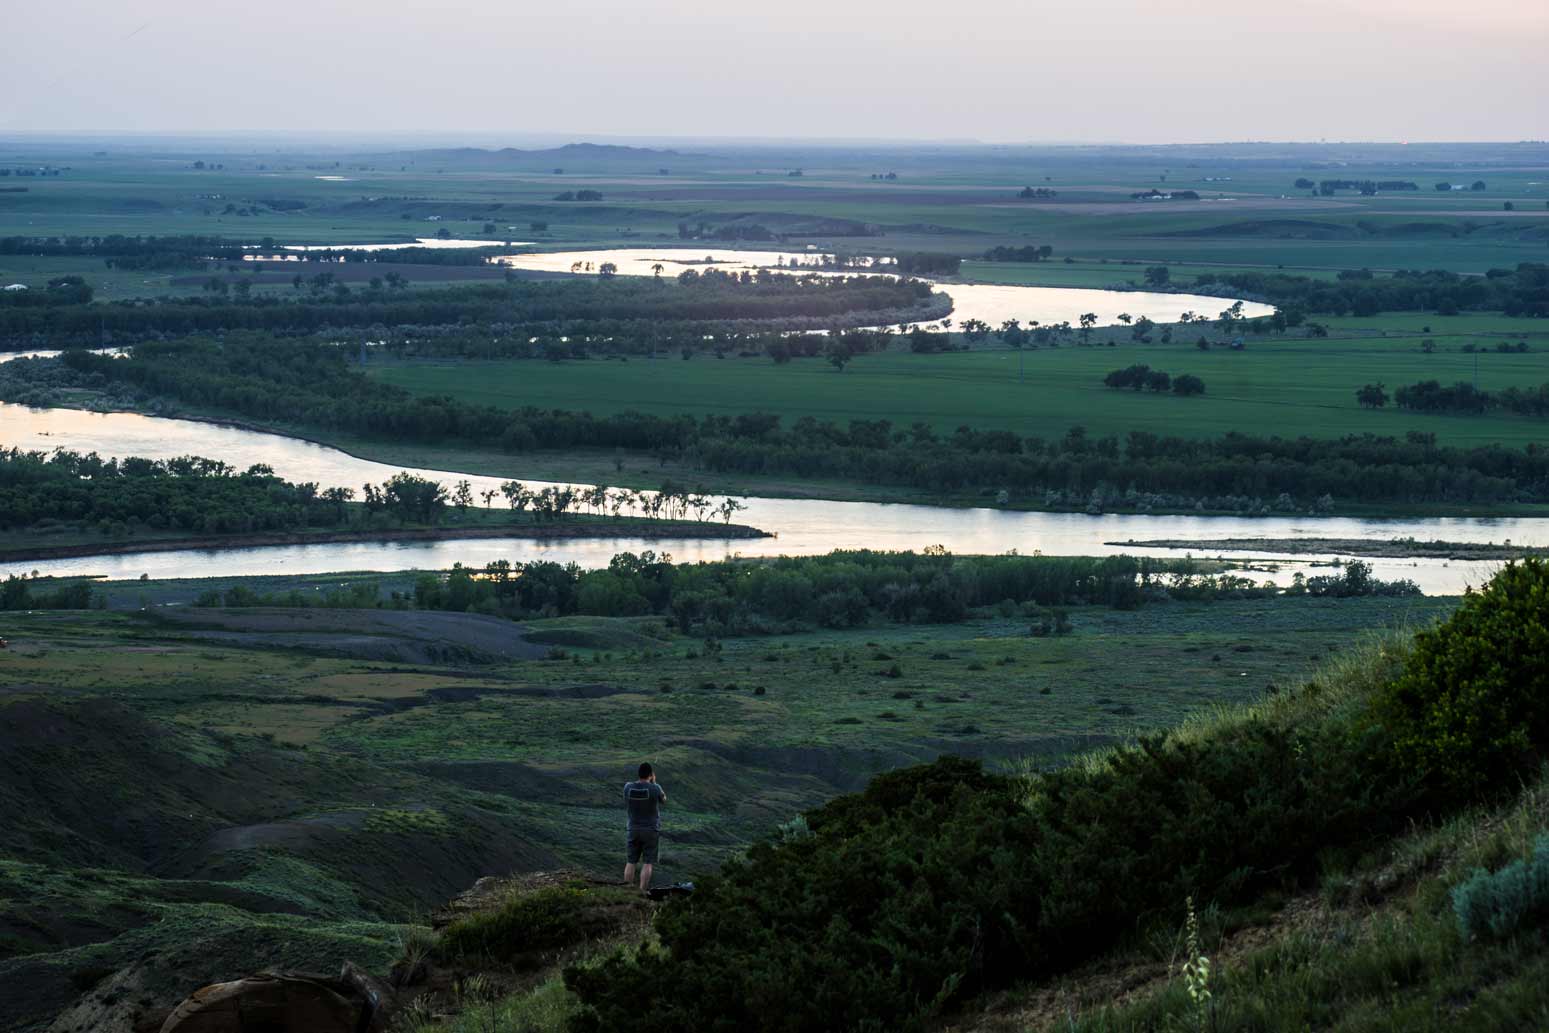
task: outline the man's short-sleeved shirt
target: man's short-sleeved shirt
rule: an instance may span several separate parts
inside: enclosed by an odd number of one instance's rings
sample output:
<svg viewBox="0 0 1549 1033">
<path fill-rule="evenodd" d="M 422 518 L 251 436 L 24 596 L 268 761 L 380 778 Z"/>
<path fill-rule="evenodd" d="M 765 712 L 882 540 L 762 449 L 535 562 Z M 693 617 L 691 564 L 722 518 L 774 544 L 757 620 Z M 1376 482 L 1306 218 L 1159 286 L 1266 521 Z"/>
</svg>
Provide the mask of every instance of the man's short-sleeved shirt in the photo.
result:
<svg viewBox="0 0 1549 1033">
<path fill-rule="evenodd" d="M 631 781 L 624 786 L 624 795 L 628 816 L 627 829 L 660 830 L 660 817 L 659 806 L 665 792 L 655 782 L 641 781 Z"/>
</svg>

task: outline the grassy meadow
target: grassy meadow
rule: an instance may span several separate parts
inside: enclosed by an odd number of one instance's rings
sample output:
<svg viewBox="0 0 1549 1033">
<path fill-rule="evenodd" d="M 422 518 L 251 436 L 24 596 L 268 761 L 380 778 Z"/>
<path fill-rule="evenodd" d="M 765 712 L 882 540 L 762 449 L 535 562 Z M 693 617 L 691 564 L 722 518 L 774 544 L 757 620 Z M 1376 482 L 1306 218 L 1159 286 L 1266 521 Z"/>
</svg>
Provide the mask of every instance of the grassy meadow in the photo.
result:
<svg viewBox="0 0 1549 1033">
<path fill-rule="evenodd" d="M 820 357 L 776 365 L 767 360 L 699 355 L 690 360 L 451 362 L 390 363 L 373 367 L 372 375 L 413 391 L 506 408 L 534 405 L 545 408 L 733 415 L 751 411 L 778 413 L 790 424 L 803 417 L 847 423 L 851 419 L 889 419 L 902 430 L 919 421 L 947 435 L 960 425 L 1011 430 L 1023 435 L 1059 437 L 1076 424 L 1099 436 L 1138 430 L 1189 437 L 1213 437 L 1232 431 L 1272 430 L 1281 436 L 1401 435 L 1412 430 L 1434 433 L 1440 442 L 1464 446 L 1498 442 L 1519 446 L 1544 440 L 1542 421 L 1501 414 L 1472 417 L 1361 409 L 1354 392 L 1365 383 L 1385 383 L 1389 390 L 1423 380 L 1474 380 L 1487 391 L 1549 383 L 1549 330 L 1538 321 L 1486 315 L 1449 317 L 1398 314 L 1329 320 L 1329 338 L 1247 336 L 1245 350 L 1196 349 L 1197 336 L 1221 340 L 1214 328 L 1178 332 L 1172 345 L 1134 343 L 1118 333 L 1099 333 L 1111 346 L 1044 348 L 1016 352 L 994 343 L 966 353 L 915 355 L 898 344 L 888 353 L 859 356 L 840 373 Z M 1135 363 L 1203 378 L 1207 394 L 1191 398 L 1110 390 L 1101 384 L 1105 373 Z M 1527 342 L 1526 354 L 1490 352 L 1498 343 Z M 1432 354 L 1421 351 L 1424 340 L 1435 341 Z"/>
</svg>

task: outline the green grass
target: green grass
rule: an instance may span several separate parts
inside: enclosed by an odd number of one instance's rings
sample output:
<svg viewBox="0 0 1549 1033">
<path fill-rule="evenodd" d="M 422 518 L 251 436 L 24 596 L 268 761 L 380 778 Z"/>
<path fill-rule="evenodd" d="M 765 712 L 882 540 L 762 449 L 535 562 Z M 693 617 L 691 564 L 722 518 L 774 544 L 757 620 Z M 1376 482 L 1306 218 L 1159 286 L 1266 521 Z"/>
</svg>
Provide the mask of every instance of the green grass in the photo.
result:
<svg viewBox="0 0 1549 1033">
<path fill-rule="evenodd" d="M 442 931 L 435 951 L 441 957 L 461 961 L 488 960 L 508 963 L 520 957 L 579 945 L 592 936 L 611 931 L 622 914 L 643 910 L 638 889 L 617 885 L 600 885 L 576 880 L 523 893 L 512 892 L 497 908 L 460 919 Z"/>
<path fill-rule="evenodd" d="M 1071 1015 L 1058 1022 L 1029 1022 L 1021 1028 L 1076 1033 L 1138 1033 L 1145 1030 L 1204 1028 L 1222 1033 L 1247 1030 L 1292 1033 L 1308 1029 L 1478 1031 L 1544 1028 L 1549 1021 L 1549 943 L 1539 927 L 1502 940 L 1472 940 L 1461 935 L 1449 892 L 1475 867 L 1496 869 L 1530 852 L 1534 840 L 1549 826 L 1549 793 L 1541 781 L 1507 806 L 1470 813 L 1408 836 L 1343 870 L 1329 872 L 1316 893 L 1284 909 L 1267 900 L 1257 916 L 1214 916 L 1216 929 L 1202 947 L 1214 959 L 1209 1003 L 1203 1008 L 1190 999 L 1176 970 L 1177 952 L 1156 959 L 1172 963 L 1163 973 L 1137 956 L 1121 954 L 1070 980 Z M 1142 989 L 1120 1004 L 1082 993 L 1097 986 L 1096 971 L 1121 972 L 1129 965 Z M 1219 935 L 1227 923 L 1249 934 L 1237 939 Z"/>
<path fill-rule="evenodd" d="M 553 765 L 611 754 L 621 763 L 693 728 L 767 749 L 827 748 L 837 756 L 877 749 L 910 756 L 925 741 L 940 741 L 974 753 L 1055 755 L 1127 735 L 1134 729 L 1172 724 L 1196 706 L 1257 697 L 1269 684 L 1291 685 L 1329 648 L 1351 641 L 1341 623 L 1419 619 L 1451 604 L 1427 602 L 1365 607 L 1235 604 L 1179 605 L 1127 614 L 1083 609 L 1073 614 L 1074 634 L 1045 640 L 1026 637 L 1026 621 L 990 619 L 959 626 L 877 627 L 853 631 L 813 633 L 792 638 L 724 640 L 718 654 L 707 656 L 693 640 L 642 652 L 576 652 L 569 661 L 530 665 L 527 681 L 557 686 L 594 681 L 627 687 L 623 694 L 589 701 L 488 697 L 465 704 L 415 709 L 360 728 L 339 726 L 339 744 L 402 761 L 436 752 L 469 760 L 508 758 Z M 1251 639 L 1235 633 L 1234 624 L 1245 620 L 1259 630 Z M 1126 672 L 1147 671 L 1142 682 Z"/>
<path fill-rule="evenodd" d="M 946 434 L 962 424 L 1055 438 L 1078 423 L 1097 436 L 1135 430 L 1200 438 L 1253 429 L 1321 437 L 1366 433 L 1400 436 L 1411 430 L 1435 433 L 1441 442 L 1465 446 L 1497 442 L 1519 446 L 1544 440 L 1544 421 L 1499 414 L 1465 417 L 1364 410 L 1356 404 L 1355 389 L 1371 381 L 1393 388 L 1423 380 L 1473 380 L 1487 391 L 1549 383 L 1549 328 L 1533 321 L 1490 316 L 1397 316 L 1343 321 L 1330 339 L 1248 337 L 1245 351 L 1195 349 L 1195 337 L 1221 338 L 1213 329 L 1181 334 L 1172 345 L 1123 343 L 1110 347 L 1039 349 L 1019 354 L 1002 347 L 943 355 L 917 355 L 898 351 L 859 357 L 840 373 L 818 358 L 779 366 L 765 359 L 637 359 L 626 362 L 428 362 L 377 366 L 371 375 L 421 394 L 449 394 L 471 403 L 510 408 L 532 405 L 605 414 L 633 410 L 656 413 L 735 414 L 756 411 L 779 413 L 788 425 L 806 416 L 823 420 L 888 419 L 901 429 L 921 421 Z M 1194 399 L 1109 390 L 1101 385 L 1106 372 L 1135 363 L 1203 378 L 1208 393 Z M 1486 349 L 1516 339 L 1529 342 L 1529 354 L 1463 353 L 1465 343 Z M 1422 339 L 1435 340 L 1435 353 L 1421 352 Z"/>
<path fill-rule="evenodd" d="M 315 904 L 317 895 L 341 888 L 321 870 L 273 858 L 245 879 L 235 882 L 157 879 L 98 869 L 65 869 L 0 860 L 0 930 L 22 926 L 23 934 L 0 935 L 0 1012 L 13 1030 L 43 1029 L 62 1006 L 101 983 L 104 1002 L 132 996 L 147 1005 L 177 1000 L 193 986 L 255 972 L 267 966 L 314 971 L 334 970 L 345 957 L 369 968 L 384 968 L 392 959 L 402 926 L 366 917 L 358 907 L 342 903 L 281 914 L 286 905 Z M 137 970 L 124 989 L 108 991 L 104 981 L 136 963 Z"/>
</svg>

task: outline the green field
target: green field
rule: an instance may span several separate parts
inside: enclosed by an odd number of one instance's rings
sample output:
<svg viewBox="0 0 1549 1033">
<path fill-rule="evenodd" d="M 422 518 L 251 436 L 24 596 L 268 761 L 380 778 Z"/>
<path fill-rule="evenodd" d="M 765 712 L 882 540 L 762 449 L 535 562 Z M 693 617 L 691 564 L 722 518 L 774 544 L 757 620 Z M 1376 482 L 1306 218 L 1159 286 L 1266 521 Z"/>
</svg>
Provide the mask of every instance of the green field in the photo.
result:
<svg viewBox="0 0 1549 1033">
<path fill-rule="evenodd" d="M 915 355 L 898 350 L 859 357 L 840 373 L 822 359 L 797 360 L 782 366 L 763 359 L 672 358 L 659 360 L 387 364 L 371 374 L 420 394 L 449 394 L 469 402 L 511 408 L 530 405 L 606 413 L 634 410 L 663 414 L 773 412 L 792 422 L 803 417 L 847 423 L 850 419 L 888 419 L 901 429 L 921 421 L 947 434 L 960 425 L 1013 430 L 1024 435 L 1058 437 L 1077 424 L 1100 436 L 1140 430 L 1195 438 L 1258 430 L 1283 436 L 1400 435 L 1412 430 L 1434 433 L 1441 442 L 1464 445 L 1498 442 L 1520 446 L 1545 440 L 1543 421 L 1497 414 L 1473 417 L 1362 410 L 1354 391 L 1365 383 L 1382 382 L 1390 389 L 1424 380 L 1474 380 L 1487 391 L 1549 383 L 1549 330 L 1539 321 L 1484 316 L 1397 315 L 1331 321 L 1328 339 L 1247 337 L 1245 350 L 1198 350 L 1183 331 L 1172 345 L 1117 343 L 1111 347 L 1042 348 L 1021 353 L 998 347 L 941 355 Z M 1208 387 L 1205 396 L 1190 398 L 1109 390 L 1101 385 L 1105 373 L 1134 363 L 1201 377 Z M 1528 342 L 1528 354 L 1464 353 L 1463 345 L 1484 349 L 1518 341 Z M 1436 342 L 1433 354 L 1420 351 L 1425 339 Z"/>
</svg>

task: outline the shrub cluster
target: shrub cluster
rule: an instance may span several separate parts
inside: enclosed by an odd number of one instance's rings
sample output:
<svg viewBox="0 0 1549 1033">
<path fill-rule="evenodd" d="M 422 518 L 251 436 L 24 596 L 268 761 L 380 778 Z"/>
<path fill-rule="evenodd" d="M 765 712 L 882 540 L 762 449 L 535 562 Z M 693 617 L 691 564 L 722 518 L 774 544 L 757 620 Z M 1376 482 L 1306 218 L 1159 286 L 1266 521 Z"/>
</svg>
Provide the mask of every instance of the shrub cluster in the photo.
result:
<svg viewBox="0 0 1549 1033">
<path fill-rule="evenodd" d="M 448 575 L 421 574 L 413 596 L 418 607 L 518 617 L 581 615 L 622 617 L 656 614 L 671 618 L 683 632 L 712 635 L 772 633 L 813 627 L 846 628 L 881 620 L 903 623 L 953 623 L 989 609 L 1026 616 L 1048 632 L 1060 633 L 1069 626 L 1049 617 L 1044 608 L 1088 604 L 1129 610 L 1162 598 L 1203 600 L 1280 591 L 1229 574 L 1213 576 L 1197 574 L 1191 561 L 1142 557 L 954 556 L 943 552 L 893 553 L 861 550 L 814 556 L 676 564 L 651 552 L 617 554 L 606 568 L 589 570 L 542 560 L 519 564 L 497 561 L 478 571 L 457 564 Z M 1352 562 L 1342 576 L 1298 582 L 1288 593 L 1341 596 L 1415 594 L 1418 590 L 1408 581 L 1385 582 L 1371 577 L 1369 565 Z"/>
<path fill-rule="evenodd" d="M 1408 767 L 1436 787 L 1471 793 L 1488 787 L 1510 784 L 1532 770 L 1543 744 L 1549 741 L 1549 561 L 1532 557 L 1503 567 L 1484 592 L 1469 592 L 1457 612 L 1443 626 L 1417 634 L 1412 658 L 1403 675 L 1394 681 L 1381 700 L 1385 723 L 1392 729 L 1398 754 Z"/>
<path fill-rule="evenodd" d="M 1463 380 L 1446 387 L 1434 379 L 1398 388 L 1393 398 L 1399 407 L 1422 412 L 1478 415 L 1490 409 L 1501 409 L 1521 415 L 1549 416 L 1549 383 L 1527 388 L 1512 386 L 1497 392 L 1484 391 Z"/>
<path fill-rule="evenodd" d="M 1163 371 L 1155 370 L 1144 364 L 1135 364 L 1126 368 L 1112 371 L 1105 376 L 1103 384 L 1112 389 L 1148 390 L 1158 393 L 1170 390 L 1179 396 L 1191 396 L 1205 393 L 1205 385 L 1201 378 L 1190 374 L 1181 374 L 1175 377 Z"/>
<path fill-rule="evenodd" d="M 12 574 L 0 586 L 0 611 L 47 609 L 84 609 L 92 606 L 93 590 L 89 581 L 76 581 L 61 585 L 50 591 L 37 591 L 35 581 Z"/>
<path fill-rule="evenodd" d="M 1530 922 L 1549 917 L 1549 833 L 1539 834 L 1529 857 L 1511 862 L 1495 873 L 1478 869 L 1452 891 L 1451 897 L 1460 932 L 1465 939 L 1505 938 Z"/>
</svg>

